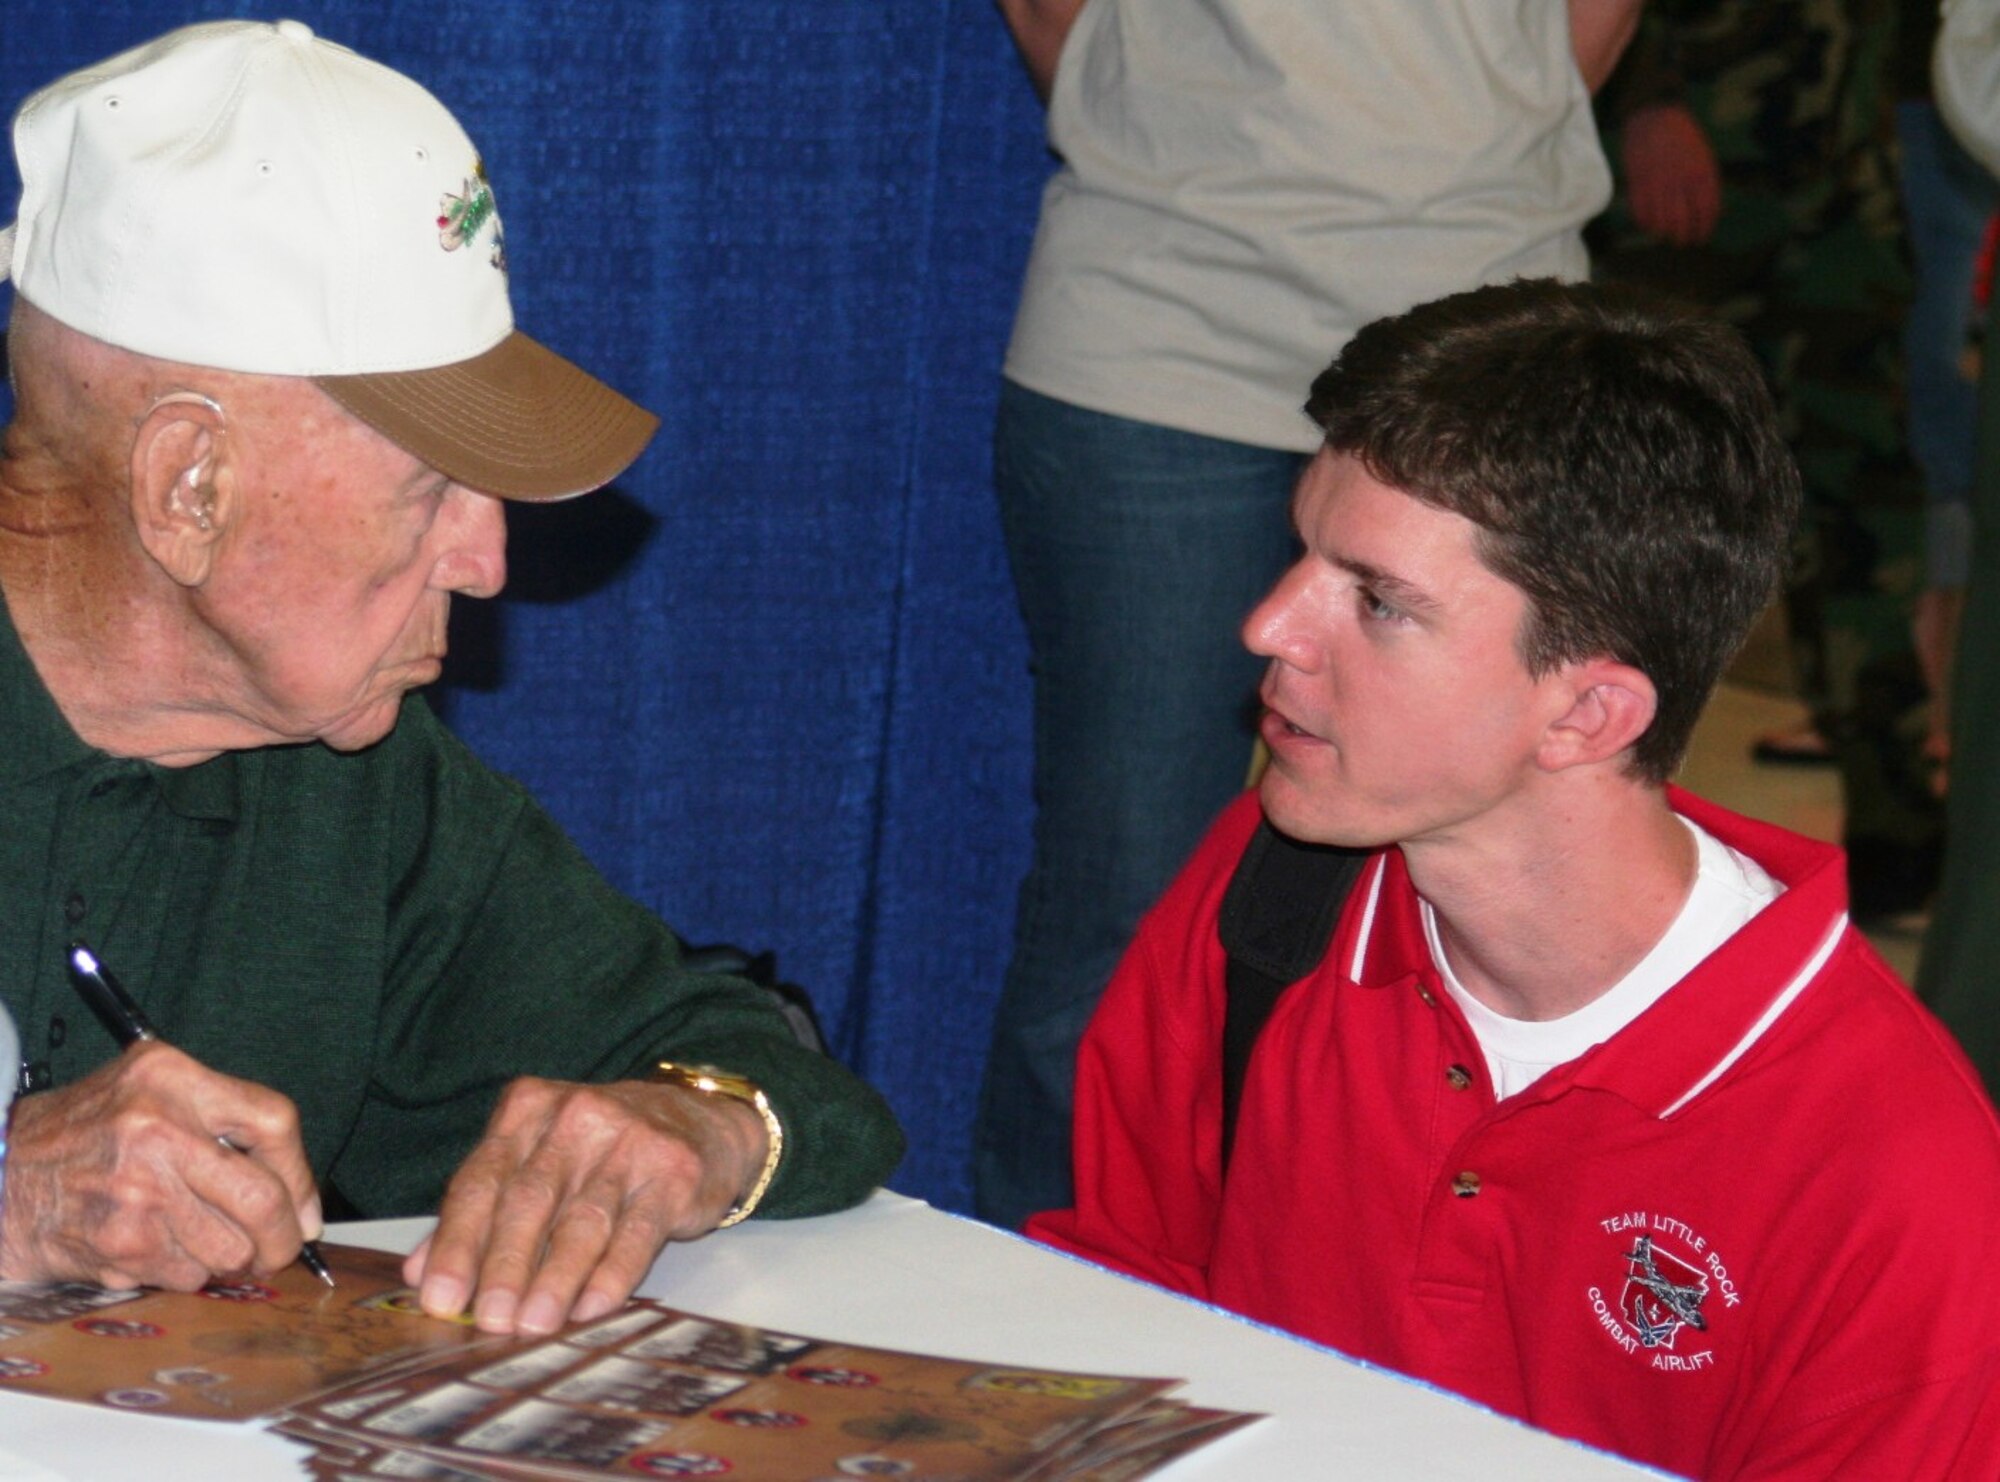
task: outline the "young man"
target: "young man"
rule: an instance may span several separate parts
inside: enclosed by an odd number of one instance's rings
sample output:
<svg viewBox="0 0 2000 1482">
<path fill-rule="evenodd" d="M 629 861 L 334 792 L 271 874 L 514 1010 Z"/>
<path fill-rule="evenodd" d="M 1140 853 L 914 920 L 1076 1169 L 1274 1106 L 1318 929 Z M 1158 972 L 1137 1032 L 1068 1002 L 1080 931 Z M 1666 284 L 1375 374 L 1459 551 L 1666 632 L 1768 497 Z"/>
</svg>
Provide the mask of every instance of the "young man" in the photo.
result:
<svg viewBox="0 0 2000 1482">
<path fill-rule="evenodd" d="M 1248 645 L 1270 661 L 1262 693 L 1271 763 L 1257 794 L 1231 807 L 1140 931 L 1084 1043 L 1077 1086 L 1077 1205 L 1030 1225 L 1050 1242 L 1448 1387 L 1552 1430 L 1700 1477 L 1982 1477 L 2000 1468 L 2000 1278 L 1980 1236 L 2000 1215 L 2000 1126 L 1951 1042 L 1847 924 L 1838 851 L 1714 808 L 1667 785 L 1707 694 L 1779 575 L 1798 490 L 1756 365 L 1729 330 L 1610 290 L 1526 281 L 1455 296 L 1365 328 L 1314 385 L 1308 409 L 1327 434 L 1293 502 L 1304 554 L 1245 623 Z M 1223 896 L 1261 818 L 1296 840 L 1373 848 L 1320 964 L 1281 996 L 1249 1059 L 1231 1148 L 1222 1147 Z"/>
<path fill-rule="evenodd" d="M 1034 836 L 974 1128 L 974 1194 L 980 1217 L 1014 1228 L 1035 1211 L 1069 1202 L 1070 1091 L 1080 1036 L 1135 926 L 1242 781 L 1251 748 L 1245 727 L 1259 666 L 1231 640 L 1235 623 L 1291 558 L 1286 502 L 1318 435 L 1298 409 L 1299 388 L 1361 324 L 1454 289 L 1526 276 L 1588 277 L 1582 230 L 1612 192 L 1587 90 L 1608 75 L 1641 10 L 1639 0 L 1543 0 L 1497 7 L 1488 0 L 1361 0 L 1302 5 L 1252 0 L 1000 0 L 1048 112 L 1049 145 L 1064 163 L 1048 182 L 1005 362 L 994 434 L 995 494 L 1028 642 L 1034 697 Z"/>
</svg>

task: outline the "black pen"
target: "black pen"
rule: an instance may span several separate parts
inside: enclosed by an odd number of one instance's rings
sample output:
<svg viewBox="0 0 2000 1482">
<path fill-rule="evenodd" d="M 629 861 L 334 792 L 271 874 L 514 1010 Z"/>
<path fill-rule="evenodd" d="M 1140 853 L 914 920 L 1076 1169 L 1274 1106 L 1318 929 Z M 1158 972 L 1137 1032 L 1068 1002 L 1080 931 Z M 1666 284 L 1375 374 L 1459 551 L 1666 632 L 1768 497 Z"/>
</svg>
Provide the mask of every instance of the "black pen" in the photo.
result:
<svg viewBox="0 0 2000 1482">
<path fill-rule="evenodd" d="M 107 965 L 102 962 L 88 945 L 80 940 L 71 942 L 67 959 L 72 985 L 123 1048 L 142 1041 L 158 1041 L 162 1038 Z M 337 1283 L 314 1241 L 303 1242 L 298 1260 L 330 1288 Z M 220 1136 L 216 1141 L 240 1153 L 245 1150 Z"/>
</svg>

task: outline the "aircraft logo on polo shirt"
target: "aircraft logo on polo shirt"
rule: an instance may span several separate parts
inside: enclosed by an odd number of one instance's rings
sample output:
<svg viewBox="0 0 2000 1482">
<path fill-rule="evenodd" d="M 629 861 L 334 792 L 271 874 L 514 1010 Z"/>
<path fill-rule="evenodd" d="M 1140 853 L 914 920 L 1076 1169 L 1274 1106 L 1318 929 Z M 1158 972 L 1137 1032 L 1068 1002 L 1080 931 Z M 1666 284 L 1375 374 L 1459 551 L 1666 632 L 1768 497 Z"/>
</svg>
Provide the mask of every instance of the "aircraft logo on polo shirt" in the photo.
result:
<svg viewBox="0 0 2000 1482">
<path fill-rule="evenodd" d="M 1588 1289 L 1590 1308 L 1599 1328 L 1626 1354 L 1644 1359 L 1653 1370 L 1671 1373 L 1699 1373 L 1715 1367 L 1714 1347 L 1696 1345 L 1710 1342 L 1710 1317 L 1739 1305 L 1743 1298 L 1723 1261 L 1707 1239 L 1683 1222 L 1662 1214 L 1632 1211 L 1598 1221 L 1605 1234 L 1620 1236 L 1617 1258 L 1624 1266 L 1622 1281 Z"/>
<path fill-rule="evenodd" d="M 1632 1269 L 1619 1301 L 1643 1347 L 1672 1346 L 1682 1326 L 1706 1332 L 1707 1323 L 1701 1314 L 1701 1305 L 1710 1290 L 1708 1281 L 1697 1268 L 1656 1250 L 1651 1237 L 1641 1234 L 1626 1259 Z"/>
</svg>

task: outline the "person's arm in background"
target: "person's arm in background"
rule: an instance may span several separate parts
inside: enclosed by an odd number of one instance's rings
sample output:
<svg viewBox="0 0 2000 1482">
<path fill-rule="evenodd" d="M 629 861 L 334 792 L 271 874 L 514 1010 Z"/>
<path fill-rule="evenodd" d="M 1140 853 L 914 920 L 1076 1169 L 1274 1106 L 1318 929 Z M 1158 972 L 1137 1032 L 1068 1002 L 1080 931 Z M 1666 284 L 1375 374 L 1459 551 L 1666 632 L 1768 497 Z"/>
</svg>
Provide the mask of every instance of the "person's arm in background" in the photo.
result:
<svg viewBox="0 0 2000 1482">
<path fill-rule="evenodd" d="M 1691 112 L 1679 103 L 1660 103 L 1643 108 L 1627 116 L 1622 129 L 1620 160 L 1626 184 L 1627 204 L 1636 226 L 1677 246 L 1695 246 L 1709 240 L 1721 215 L 1722 187 L 1719 163 L 1707 136 Z"/>
<path fill-rule="evenodd" d="M 1070 28 L 1086 0 L 997 0 L 1038 94 L 1046 102 L 1049 98 L 1060 52 Z M 1605 0 L 1572 0 L 1573 8 L 1576 3 L 1596 4 Z"/>
<path fill-rule="evenodd" d="M 1615 81 L 1600 94 L 1599 111 L 1609 142 L 1615 142 L 1625 203 L 1636 228 L 1676 246 L 1700 246 L 1714 233 L 1722 212 L 1723 186 L 1718 158 L 1702 125 L 1686 103 L 1687 84 L 1678 47 L 1679 6 L 1657 4 L 1644 16 L 1616 70 Z"/>
<path fill-rule="evenodd" d="M 1594 94 L 1609 77 L 1636 30 L 1643 0 L 1567 0 L 1572 44 L 1581 75 Z"/>
</svg>

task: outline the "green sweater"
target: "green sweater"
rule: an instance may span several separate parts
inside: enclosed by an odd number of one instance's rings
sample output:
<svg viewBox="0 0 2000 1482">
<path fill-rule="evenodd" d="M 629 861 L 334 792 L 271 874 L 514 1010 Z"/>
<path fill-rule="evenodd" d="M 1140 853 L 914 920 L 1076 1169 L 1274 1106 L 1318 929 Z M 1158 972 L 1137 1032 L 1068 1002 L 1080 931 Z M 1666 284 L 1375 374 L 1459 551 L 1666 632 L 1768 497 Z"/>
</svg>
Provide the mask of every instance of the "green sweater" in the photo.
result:
<svg viewBox="0 0 2000 1482">
<path fill-rule="evenodd" d="M 21 1029 L 22 1055 L 49 1085 L 70 1084 L 116 1053 L 115 1043 L 69 987 L 63 961 L 68 941 L 82 936 L 111 964 L 166 1039 L 216 1069 L 284 1091 L 297 1104 L 313 1169 L 365 1215 L 429 1212 L 482 1129 L 502 1085 L 519 1074 L 597 1082 L 642 1073 L 660 1058 L 725 1066 L 764 1087 L 787 1132 L 782 1166 L 759 1213 L 784 1216 L 819 1213 L 860 1200 L 896 1165 L 904 1144 L 885 1102 L 836 1063 L 799 1047 L 760 991 L 736 979 L 684 970 L 675 937 L 657 917 L 615 892 L 520 786 L 485 767 L 412 696 L 388 739 L 360 754 L 338 754 L 318 744 L 227 753 L 194 768 L 170 769 L 96 752 L 67 726 L 0 608 L 0 995 Z"/>
</svg>

